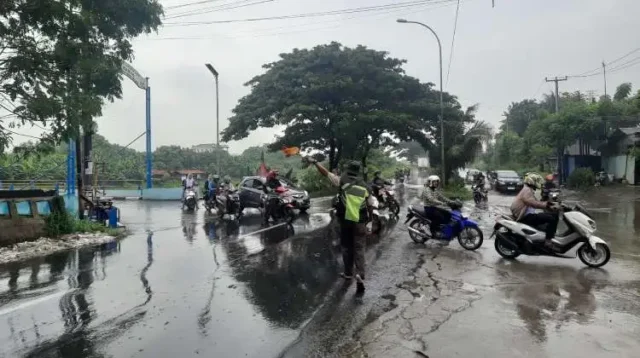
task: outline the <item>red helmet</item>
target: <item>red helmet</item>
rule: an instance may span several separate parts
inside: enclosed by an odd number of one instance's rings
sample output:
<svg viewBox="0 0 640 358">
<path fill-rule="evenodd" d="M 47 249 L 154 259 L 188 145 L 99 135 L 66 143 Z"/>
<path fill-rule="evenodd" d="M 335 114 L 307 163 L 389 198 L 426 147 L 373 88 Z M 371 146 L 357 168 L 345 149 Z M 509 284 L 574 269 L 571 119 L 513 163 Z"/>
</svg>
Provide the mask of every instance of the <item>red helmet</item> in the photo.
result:
<svg viewBox="0 0 640 358">
<path fill-rule="evenodd" d="M 266 177 L 268 180 L 277 178 L 278 175 L 278 171 L 276 170 L 272 170 L 268 172 Z"/>
</svg>

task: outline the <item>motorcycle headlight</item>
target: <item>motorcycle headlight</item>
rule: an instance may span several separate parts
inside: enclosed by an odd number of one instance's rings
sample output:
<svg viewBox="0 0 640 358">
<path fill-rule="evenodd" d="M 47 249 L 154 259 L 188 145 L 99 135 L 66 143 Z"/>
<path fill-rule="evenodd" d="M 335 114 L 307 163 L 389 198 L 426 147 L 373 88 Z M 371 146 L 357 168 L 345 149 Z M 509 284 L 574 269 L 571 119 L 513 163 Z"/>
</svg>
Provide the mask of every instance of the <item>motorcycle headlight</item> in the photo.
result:
<svg viewBox="0 0 640 358">
<path fill-rule="evenodd" d="M 304 194 L 304 196 L 308 196 L 309 195 L 307 191 L 305 189 Z"/>
<path fill-rule="evenodd" d="M 284 201 L 282 202 L 286 204 L 291 203 L 291 199 L 289 198 L 283 198 L 282 201 Z"/>
<path fill-rule="evenodd" d="M 590 227 L 593 231 L 596 231 L 597 227 L 596 222 L 592 220 L 588 220 L 588 223 Z"/>
</svg>

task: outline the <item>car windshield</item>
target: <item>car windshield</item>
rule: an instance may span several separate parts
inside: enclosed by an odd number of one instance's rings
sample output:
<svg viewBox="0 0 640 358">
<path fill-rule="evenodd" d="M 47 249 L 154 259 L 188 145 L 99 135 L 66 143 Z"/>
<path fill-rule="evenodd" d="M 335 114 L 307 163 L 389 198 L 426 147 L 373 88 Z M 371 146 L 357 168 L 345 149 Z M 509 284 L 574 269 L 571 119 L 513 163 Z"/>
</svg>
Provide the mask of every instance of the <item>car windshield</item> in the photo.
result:
<svg viewBox="0 0 640 358">
<path fill-rule="evenodd" d="M 515 172 L 511 171 L 499 171 L 501 172 L 497 172 L 497 174 L 498 178 L 507 179 L 519 179 L 519 175 Z"/>
</svg>

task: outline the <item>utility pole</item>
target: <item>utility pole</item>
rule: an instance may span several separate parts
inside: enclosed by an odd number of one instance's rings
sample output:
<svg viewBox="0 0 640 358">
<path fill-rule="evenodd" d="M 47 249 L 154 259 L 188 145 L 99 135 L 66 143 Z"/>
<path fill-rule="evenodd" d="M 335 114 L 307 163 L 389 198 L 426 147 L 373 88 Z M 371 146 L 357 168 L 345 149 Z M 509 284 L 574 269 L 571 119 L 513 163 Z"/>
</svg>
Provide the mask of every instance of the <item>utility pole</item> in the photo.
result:
<svg viewBox="0 0 640 358">
<path fill-rule="evenodd" d="M 559 87 L 558 83 L 562 81 L 566 81 L 568 78 L 567 76 L 559 78 L 556 75 L 556 77 L 552 79 L 547 79 L 549 78 L 545 77 L 545 81 L 548 82 L 555 82 L 555 112 L 558 113 L 559 111 Z"/>
<path fill-rule="evenodd" d="M 219 130 L 219 73 L 210 63 L 204 64 L 214 77 L 216 93 L 216 159 L 217 173 L 219 174 L 221 173 L 220 162 L 220 153 Z"/>
<path fill-rule="evenodd" d="M 566 81 L 569 77 L 558 78 L 557 76 L 553 79 L 549 79 L 545 77 L 545 82 L 555 82 L 555 112 L 558 113 L 559 111 L 559 87 L 558 83 L 561 81 Z M 561 185 L 563 181 L 562 168 L 563 155 L 563 151 L 559 150 L 558 149 L 557 156 L 557 166 L 559 177 L 559 181 Z"/>
<path fill-rule="evenodd" d="M 604 83 L 604 94 L 606 98 L 607 96 L 607 89 L 606 72 L 606 64 L 603 60 L 602 65 L 603 69 Z"/>
</svg>

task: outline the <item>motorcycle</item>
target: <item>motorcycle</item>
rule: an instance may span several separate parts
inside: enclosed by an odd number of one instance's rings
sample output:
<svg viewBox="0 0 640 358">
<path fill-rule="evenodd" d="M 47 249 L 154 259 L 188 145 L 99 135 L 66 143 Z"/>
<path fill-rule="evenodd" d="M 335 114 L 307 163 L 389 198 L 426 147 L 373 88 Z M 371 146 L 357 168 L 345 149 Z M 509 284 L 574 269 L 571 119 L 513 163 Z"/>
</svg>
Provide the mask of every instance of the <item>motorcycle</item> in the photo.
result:
<svg viewBox="0 0 640 358">
<path fill-rule="evenodd" d="M 474 201 L 476 205 L 482 202 L 487 202 L 488 200 L 488 191 L 483 187 L 479 185 L 474 185 L 472 188 Z"/>
<path fill-rule="evenodd" d="M 395 197 L 395 191 L 392 189 L 387 188 L 389 187 L 380 188 L 378 192 L 379 197 L 376 198 L 380 204 L 380 209 L 388 209 L 390 213 L 397 217 L 399 215 L 400 207 L 398 202 Z"/>
<path fill-rule="evenodd" d="M 379 208 L 379 203 L 375 196 L 373 198 L 371 213 L 371 228 L 370 230 L 372 234 L 379 234 L 382 230 L 383 228 L 383 224 L 380 217 Z"/>
<path fill-rule="evenodd" d="M 606 242 L 593 234 L 596 230 L 596 223 L 587 211 L 579 204 L 572 208 L 560 203 L 561 210 L 558 214 L 566 224 L 568 228 L 566 232 L 556 236 L 552 240 L 553 246 L 550 248 L 545 245 L 545 232 L 518 222 L 514 218 L 504 215 L 497 219 L 492 236 L 495 236 L 495 250 L 503 257 L 507 259 L 514 259 L 521 255 L 536 256 L 549 256 L 563 258 L 579 258 L 585 265 L 596 268 L 604 266 L 610 259 L 610 249 Z"/>
<path fill-rule="evenodd" d="M 560 201 L 560 196 L 561 192 L 560 189 L 554 188 L 548 189 L 544 189 L 543 187 L 541 195 L 541 201 L 549 201 L 559 203 Z"/>
<path fill-rule="evenodd" d="M 449 206 L 452 208 L 451 215 L 451 219 L 449 223 L 441 226 L 437 232 L 433 233 L 430 228 L 431 221 L 427 217 L 424 206 L 413 206 L 409 207 L 405 224 L 405 226 L 408 222 L 408 228 L 409 234 L 412 240 L 417 243 L 423 243 L 432 239 L 444 241 L 450 241 L 456 238 L 462 247 L 468 250 L 473 251 L 479 248 L 483 242 L 483 234 L 476 222 L 465 217 L 461 214 L 462 202 L 457 202 Z"/>
<path fill-rule="evenodd" d="M 223 190 L 216 195 L 216 209 L 220 218 L 224 217 L 225 214 L 227 214 L 235 219 L 239 219 L 241 215 L 240 210 L 239 197 L 236 190 Z"/>
<path fill-rule="evenodd" d="M 281 187 L 276 188 L 274 193 L 271 193 L 266 196 L 264 205 L 265 209 L 264 216 L 265 214 L 265 222 L 268 222 L 269 218 L 272 218 L 276 222 L 281 220 L 285 220 L 290 224 L 295 220 L 294 201 L 287 189 L 281 186 Z"/>
<path fill-rule="evenodd" d="M 195 208 L 197 204 L 196 194 L 194 189 L 187 189 L 185 193 L 184 203 L 189 211 L 193 211 Z"/>
<path fill-rule="evenodd" d="M 602 171 L 595 174 L 595 186 L 603 186 L 607 184 L 608 184 L 609 180 L 608 174 L 606 172 Z"/>
</svg>

